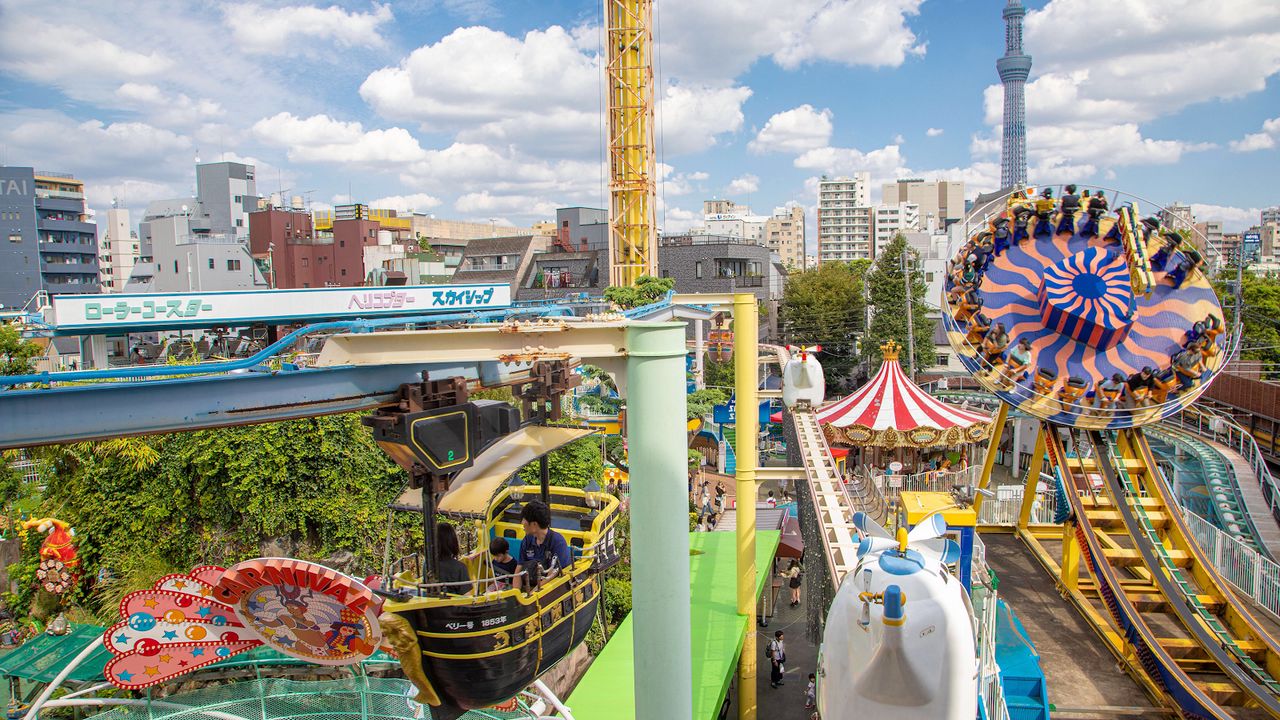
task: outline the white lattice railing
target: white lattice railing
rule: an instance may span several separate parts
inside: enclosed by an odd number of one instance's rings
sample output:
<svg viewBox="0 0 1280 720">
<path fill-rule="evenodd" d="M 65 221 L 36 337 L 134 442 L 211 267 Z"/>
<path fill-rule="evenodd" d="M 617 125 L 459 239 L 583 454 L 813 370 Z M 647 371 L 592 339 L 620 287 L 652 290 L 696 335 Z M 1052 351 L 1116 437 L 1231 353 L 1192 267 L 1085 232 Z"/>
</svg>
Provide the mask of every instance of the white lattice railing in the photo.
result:
<svg viewBox="0 0 1280 720">
<path fill-rule="evenodd" d="M 1198 543 L 1220 575 L 1242 593 L 1268 612 L 1276 621 L 1280 623 L 1280 565 L 1215 526 L 1207 520 L 1185 509 L 1183 513 L 1192 538 Z"/>
</svg>

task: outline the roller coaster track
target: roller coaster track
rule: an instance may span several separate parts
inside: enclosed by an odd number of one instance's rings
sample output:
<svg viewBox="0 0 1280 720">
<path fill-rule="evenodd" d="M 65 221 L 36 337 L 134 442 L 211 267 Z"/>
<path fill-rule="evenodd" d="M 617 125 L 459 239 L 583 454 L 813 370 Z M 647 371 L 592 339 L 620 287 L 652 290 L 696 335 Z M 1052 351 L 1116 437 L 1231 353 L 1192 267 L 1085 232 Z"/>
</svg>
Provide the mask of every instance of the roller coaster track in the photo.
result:
<svg viewBox="0 0 1280 720">
<path fill-rule="evenodd" d="M 1072 510 L 1063 538 L 1068 543 L 1072 536 L 1093 579 L 1079 581 L 1084 614 L 1096 624 L 1106 615 L 1107 627 L 1097 628 L 1148 689 L 1169 699 L 1185 718 L 1280 717 L 1280 648 L 1232 593 L 1192 538 L 1140 430 L 1124 430 L 1114 435 L 1098 431 L 1088 433 L 1093 456 L 1068 458 L 1056 428 L 1046 425 L 1047 449 L 1056 479 L 1063 485 Z"/>
<path fill-rule="evenodd" d="M 878 506 L 873 498 L 880 497 L 873 487 L 870 494 L 862 495 L 847 490 L 837 469 L 814 411 L 797 408 L 788 415 L 794 427 L 806 474 L 808 491 L 819 522 L 824 553 L 828 566 L 828 575 L 834 591 L 847 573 L 853 570 L 857 561 L 858 536 L 852 521 L 854 511 L 863 510 L 883 522 L 886 511 L 881 500 Z"/>
</svg>

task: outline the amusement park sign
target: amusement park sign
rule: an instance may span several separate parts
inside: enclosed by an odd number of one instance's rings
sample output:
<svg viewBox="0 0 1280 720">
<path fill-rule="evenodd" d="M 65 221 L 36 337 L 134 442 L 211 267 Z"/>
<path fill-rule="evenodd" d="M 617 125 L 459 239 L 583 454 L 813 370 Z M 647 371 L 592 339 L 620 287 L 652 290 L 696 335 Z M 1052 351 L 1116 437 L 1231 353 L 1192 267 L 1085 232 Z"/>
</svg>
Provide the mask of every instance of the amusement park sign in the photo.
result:
<svg viewBox="0 0 1280 720">
<path fill-rule="evenodd" d="M 244 291 L 196 293 L 54 296 L 52 325 L 58 334 L 74 334 L 107 330 L 142 330 L 187 327 L 240 326 L 258 323 L 283 324 L 329 319 L 347 319 L 397 315 L 429 314 L 435 312 L 501 309 L 511 306 L 511 293 L 508 284 L 466 285 L 449 285 Z"/>
</svg>

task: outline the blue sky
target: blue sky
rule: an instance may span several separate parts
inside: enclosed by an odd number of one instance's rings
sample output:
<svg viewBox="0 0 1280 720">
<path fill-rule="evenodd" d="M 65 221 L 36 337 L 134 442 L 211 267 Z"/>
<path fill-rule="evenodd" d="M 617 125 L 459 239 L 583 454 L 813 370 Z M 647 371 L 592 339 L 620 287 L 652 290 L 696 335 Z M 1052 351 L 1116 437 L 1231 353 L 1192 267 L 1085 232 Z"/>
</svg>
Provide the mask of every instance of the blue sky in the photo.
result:
<svg viewBox="0 0 1280 720">
<path fill-rule="evenodd" d="M 602 205 L 600 4 L 574 1 L 419 0 L 393 3 L 63 2 L 0 0 L 0 149 L 4 163 L 72 172 L 87 180 L 91 206 L 100 211 L 118 196 L 137 216 L 150 200 L 191 194 L 194 160 L 241 159 L 258 164 L 259 191 L 307 192 L 316 206 L 357 200 L 433 212 L 438 216 L 524 224 L 551 217 L 557 205 Z M 965 180 L 969 195 L 996 188 L 1001 96 L 993 63 L 1003 51 L 1002 0 L 659 0 L 658 12 L 662 197 L 659 222 L 675 230 L 696 221 L 703 199 L 731 196 L 763 212 L 790 201 L 812 206 L 818 175 L 871 171 L 875 197 L 881 182 L 908 175 Z M 1031 182 L 1093 182 L 1166 203 L 1179 200 L 1235 229 L 1257 221 L 1257 209 L 1280 203 L 1275 177 L 1280 153 L 1280 3 L 1217 0 L 1210 15 L 1194 0 L 1033 0 L 1024 41 L 1035 62 L 1027 93 Z"/>
</svg>

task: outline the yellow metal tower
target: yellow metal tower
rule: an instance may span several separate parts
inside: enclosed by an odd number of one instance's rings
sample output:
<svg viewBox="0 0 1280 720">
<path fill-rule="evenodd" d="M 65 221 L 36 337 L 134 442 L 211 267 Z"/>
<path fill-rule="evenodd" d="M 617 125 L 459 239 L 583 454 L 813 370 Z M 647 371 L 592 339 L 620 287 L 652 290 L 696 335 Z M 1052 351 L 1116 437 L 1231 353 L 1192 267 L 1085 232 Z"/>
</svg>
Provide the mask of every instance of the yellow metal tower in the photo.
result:
<svg viewBox="0 0 1280 720">
<path fill-rule="evenodd" d="M 612 285 L 631 286 L 642 275 L 656 275 L 657 251 L 655 216 L 655 186 L 653 77 L 651 28 L 653 0 L 605 0 L 606 10 L 608 62 L 606 72 L 608 98 L 610 187 L 611 201 L 609 218 L 611 259 L 610 281 Z"/>
</svg>

